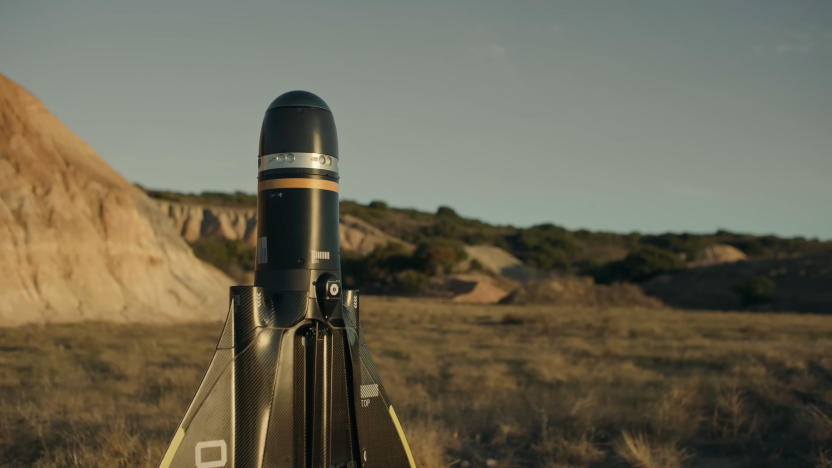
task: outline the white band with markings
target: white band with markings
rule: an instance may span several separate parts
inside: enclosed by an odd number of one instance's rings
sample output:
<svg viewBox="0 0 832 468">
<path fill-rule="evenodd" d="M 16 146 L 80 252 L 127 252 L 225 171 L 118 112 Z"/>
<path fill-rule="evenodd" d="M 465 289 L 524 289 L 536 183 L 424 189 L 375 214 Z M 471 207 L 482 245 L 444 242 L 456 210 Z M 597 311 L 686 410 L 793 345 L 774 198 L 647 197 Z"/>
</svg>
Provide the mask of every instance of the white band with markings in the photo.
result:
<svg viewBox="0 0 832 468">
<path fill-rule="evenodd" d="M 261 172 L 269 170 L 288 169 L 319 169 L 338 173 L 338 158 L 324 154 L 312 153 L 276 153 L 259 157 L 258 162 L 258 171 Z"/>
</svg>

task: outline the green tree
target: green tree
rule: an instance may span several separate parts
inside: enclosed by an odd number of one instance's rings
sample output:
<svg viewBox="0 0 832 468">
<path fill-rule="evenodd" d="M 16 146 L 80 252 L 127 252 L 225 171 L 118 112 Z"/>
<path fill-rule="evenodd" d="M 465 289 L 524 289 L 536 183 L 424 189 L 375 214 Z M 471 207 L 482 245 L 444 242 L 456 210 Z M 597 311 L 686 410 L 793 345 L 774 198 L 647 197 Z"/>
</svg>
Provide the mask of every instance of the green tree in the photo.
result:
<svg viewBox="0 0 832 468">
<path fill-rule="evenodd" d="M 457 218 L 459 217 L 455 210 L 453 208 L 446 206 L 439 206 L 437 210 L 436 215 L 442 217 L 448 217 Z"/>
</svg>

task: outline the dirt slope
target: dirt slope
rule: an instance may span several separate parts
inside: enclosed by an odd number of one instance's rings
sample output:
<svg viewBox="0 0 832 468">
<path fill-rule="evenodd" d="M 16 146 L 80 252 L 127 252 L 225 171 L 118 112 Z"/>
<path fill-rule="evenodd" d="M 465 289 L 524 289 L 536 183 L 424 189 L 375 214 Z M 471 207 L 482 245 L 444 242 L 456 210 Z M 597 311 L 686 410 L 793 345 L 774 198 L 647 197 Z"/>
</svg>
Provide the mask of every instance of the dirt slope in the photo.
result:
<svg viewBox="0 0 832 468">
<path fill-rule="evenodd" d="M 0 325 L 14 325 L 31 322 L 42 323 L 90 320 L 164 322 L 219 318 L 224 315 L 229 277 L 194 257 L 188 246 L 150 199 L 116 172 L 85 143 L 68 129 L 30 93 L 0 74 Z"/>
<path fill-rule="evenodd" d="M 536 279 L 540 274 L 533 269 L 525 265 L 517 258 L 505 250 L 491 245 L 473 245 L 464 247 L 469 259 L 478 261 L 484 270 L 497 274 L 516 281 L 524 282 Z"/>
<path fill-rule="evenodd" d="M 654 298 L 646 296 L 637 285 L 626 283 L 615 283 L 611 285 L 596 285 L 591 277 L 558 277 L 528 283 L 512 292 L 503 302 L 509 304 L 542 304 L 572 306 L 607 307 L 633 306 L 640 307 L 662 307 L 661 302 Z"/>
<path fill-rule="evenodd" d="M 340 245 L 343 250 L 351 250 L 363 254 L 367 254 L 373 251 L 377 247 L 385 245 L 389 243 L 398 243 L 403 245 L 409 249 L 413 249 L 412 245 L 392 236 L 354 216 L 350 215 L 342 215 L 340 219 Z"/>
<path fill-rule="evenodd" d="M 730 245 L 722 244 L 717 244 L 700 249 L 696 252 L 692 260 L 687 266 L 696 267 L 708 266 L 725 263 L 732 263 L 747 260 L 747 256 L 740 250 Z"/>
</svg>

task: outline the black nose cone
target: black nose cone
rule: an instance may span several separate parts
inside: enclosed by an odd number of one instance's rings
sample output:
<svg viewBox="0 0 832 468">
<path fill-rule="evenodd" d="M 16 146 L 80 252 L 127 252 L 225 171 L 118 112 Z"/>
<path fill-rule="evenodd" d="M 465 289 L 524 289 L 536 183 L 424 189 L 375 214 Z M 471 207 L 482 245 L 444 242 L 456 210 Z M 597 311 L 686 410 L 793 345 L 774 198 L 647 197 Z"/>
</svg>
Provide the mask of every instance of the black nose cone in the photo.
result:
<svg viewBox="0 0 832 468">
<path fill-rule="evenodd" d="M 330 108 L 322 98 L 308 91 L 297 90 L 284 93 L 272 101 L 269 107 L 271 109 L 281 107 L 310 107 L 319 108 L 331 112 Z"/>
<path fill-rule="evenodd" d="M 261 131 L 259 156 L 277 153 L 318 153 L 338 157 L 337 133 L 331 110 L 324 100 L 312 93 L 305 91 L 290 91 L 279 96 L 270 104 L 265 114 Z"/>
</svg>

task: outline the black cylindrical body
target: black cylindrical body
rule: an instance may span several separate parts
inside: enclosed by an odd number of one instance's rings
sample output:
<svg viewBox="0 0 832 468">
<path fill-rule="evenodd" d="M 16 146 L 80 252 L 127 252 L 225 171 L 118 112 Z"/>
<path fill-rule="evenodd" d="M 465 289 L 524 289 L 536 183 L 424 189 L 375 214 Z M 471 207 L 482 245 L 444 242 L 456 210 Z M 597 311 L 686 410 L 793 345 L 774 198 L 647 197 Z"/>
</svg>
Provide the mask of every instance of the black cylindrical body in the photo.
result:
<svg viewBox="0 0 832 468">
<path fill-rule="evenodd" d="M 258 165 L 257 253 L 254 285 L 263 287 L 266 295 L 275 302 L 279 323 L 293 323 L 312 313 L 305 305 L 316 303 L 311 299 L 320 299 L 321 287 L 326 282 L 337 282 L 340 296 L 338 164 L 337 136 L 333 116 L 327 104 L 316 95 L 303 91 L 291 91 L 280 96 L 272 102 L 265 114 L 261 131 Z"/>
<path fill-rule="evenodd" d="M 279 96 L 268 108 L 262 126 L 258 165 L 258 243 L 254 286 L 231 287 L 230 311 L 209 369 L 160 466 L 186 468 L 197 466 L 276 467 L 362 467 L 413 468 L 415 464 L 392 404 L 381 383 L 360 330 L 358 291 L 342 292 L 340 277 L 337 137 L 331 111 L 321 99 L 311 93 L 296 91 Z"/>
</svg>

